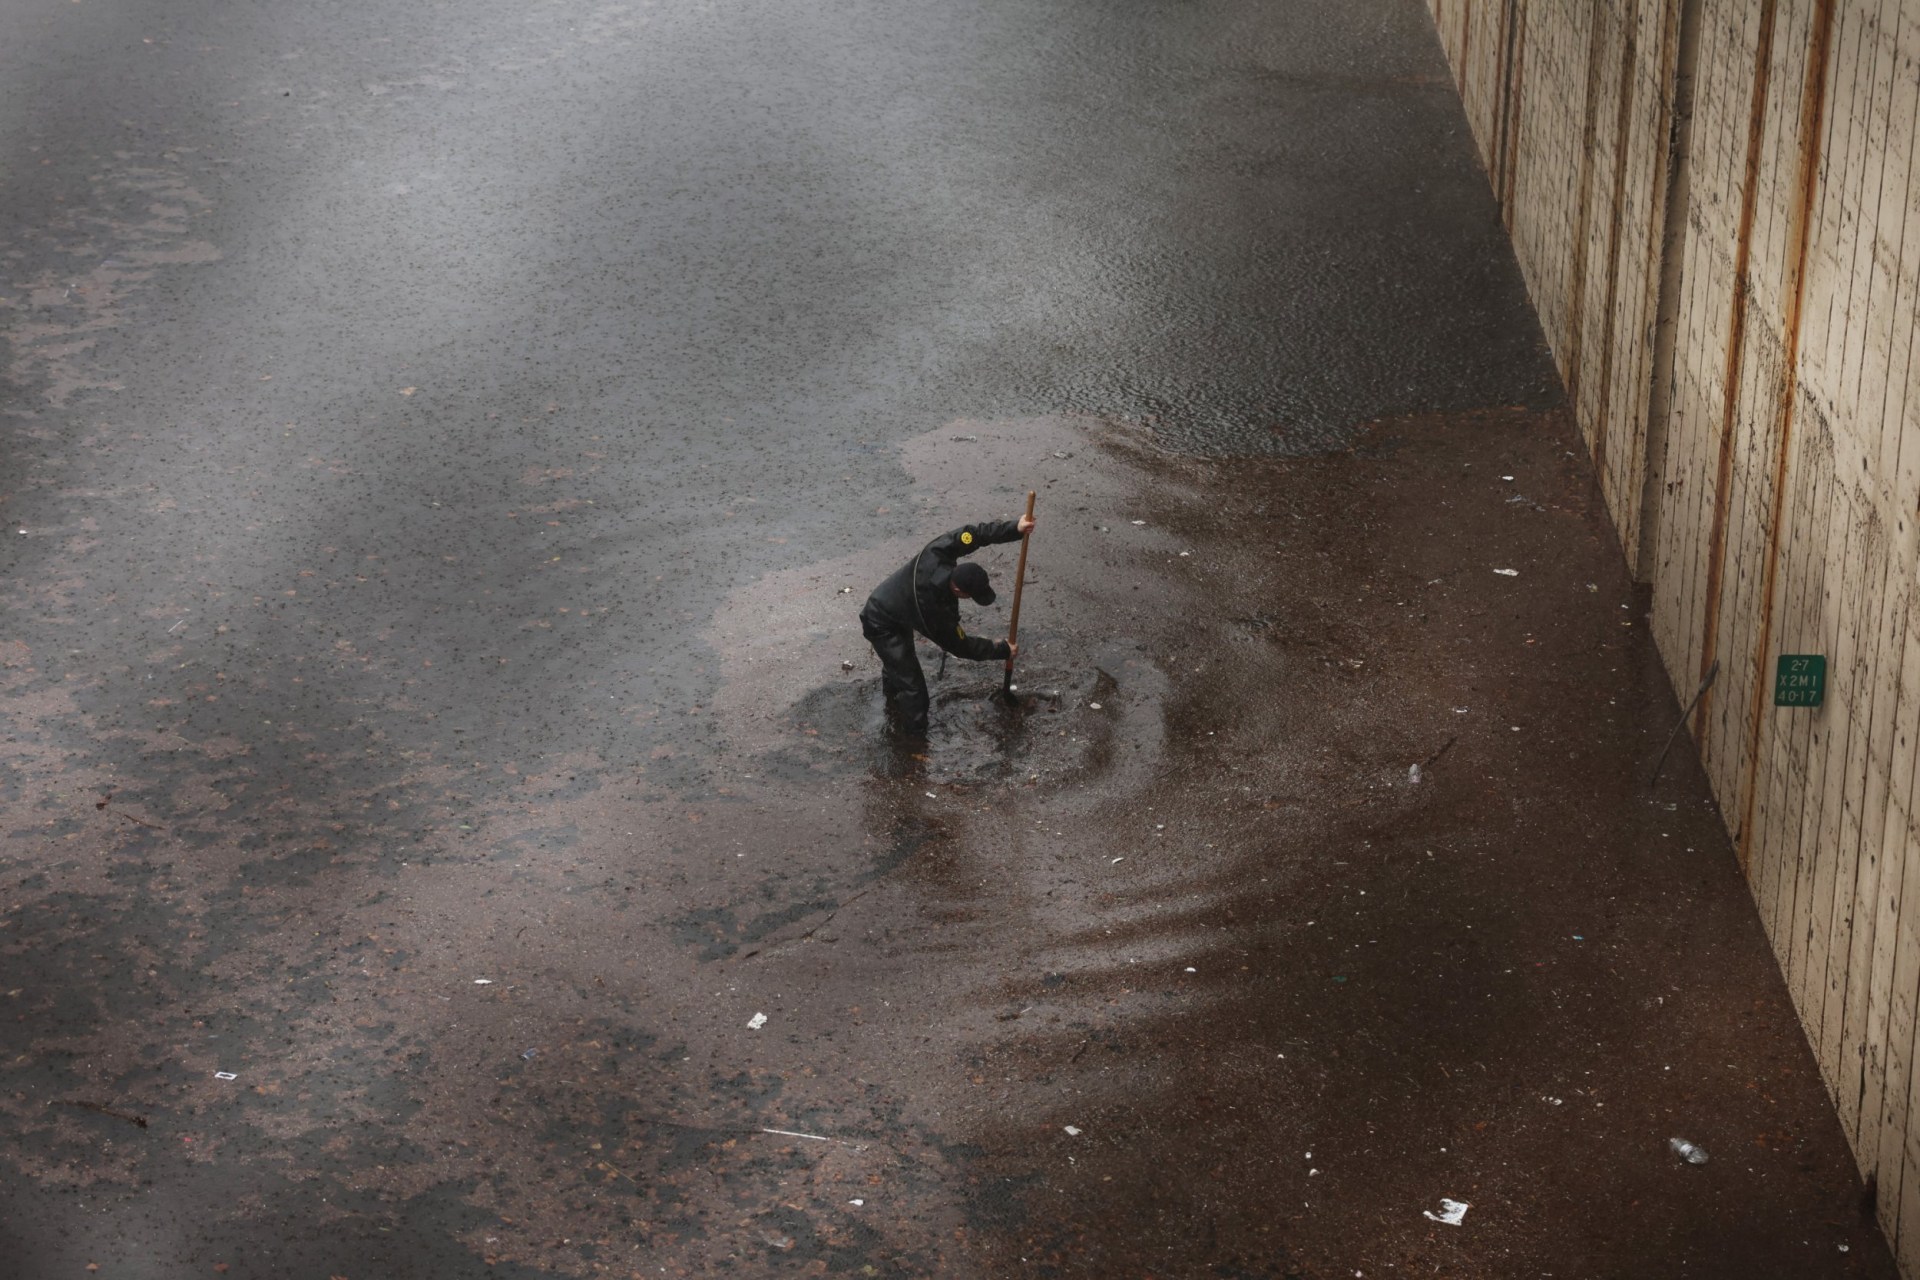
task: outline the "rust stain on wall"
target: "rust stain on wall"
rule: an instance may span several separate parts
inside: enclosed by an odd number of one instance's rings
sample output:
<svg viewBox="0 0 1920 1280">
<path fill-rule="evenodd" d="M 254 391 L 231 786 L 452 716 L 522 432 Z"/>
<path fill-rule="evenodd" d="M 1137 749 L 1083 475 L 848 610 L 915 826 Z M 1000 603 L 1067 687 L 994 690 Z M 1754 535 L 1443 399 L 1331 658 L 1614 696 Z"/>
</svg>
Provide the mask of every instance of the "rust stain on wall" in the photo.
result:
<svg viewBox="0 0 1920 1280">
<path fill-rule="evenodd" d="M 1783 331 L 1783 376 L 1776 411 L 1779 425 L 1774 466 L 1774 481 L 1764 569 L 1759 636 L 1755 650 L 1746 756 L 1745 795 L 1738 834 L 1738 855 L 1743 874 L 1749 870 L 1760 734 L 1770 684 L 1765 680 L 1771 638 L 1795 407 L 1798 393 L 1798 361 L 1813 207 L 1817 193 L 1819 164 L 1836 0 L 1817 0 L 1813 17 L 1799 123 L 1798 169 L 1792 217 Z"/>
<path fill-rule="evenodd" d="M 1709 550 L 1700 675 L 1702 679 L 1717 656 L 1717 638 L 1722 592 L 1734 438 L 1739 402 L 1739 378 L 1744 349 L 1746 312 L 1750 287 L 1750 251 L 1771 66 L 1777 0 L 1763 0 L 1750 108 L 1741 211 L 1738 226 L 1733 295 L 1724 384 L 1724 411 L 1718 454 Z M 1698 745 L 1703 758 L 1708 753 L 1713 692 L 1710 687 L 1700 699 Z"/>
</svg>

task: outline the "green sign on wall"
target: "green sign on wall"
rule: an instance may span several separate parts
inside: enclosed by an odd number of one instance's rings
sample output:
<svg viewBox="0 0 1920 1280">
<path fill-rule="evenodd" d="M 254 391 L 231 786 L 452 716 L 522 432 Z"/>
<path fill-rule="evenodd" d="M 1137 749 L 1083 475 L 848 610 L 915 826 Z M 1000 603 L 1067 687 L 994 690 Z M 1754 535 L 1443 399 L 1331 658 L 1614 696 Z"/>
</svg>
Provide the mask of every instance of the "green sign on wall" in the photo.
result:
<svg viewBox="0 0 1920 1280">
<path fill-rule="evenodd" d="M 1774 700 L 1775 706 L 1794 706 L 1817 707 L 1823 704 L 1826 672 L 1826 655 L 1795 655 L 1783 654 L 1778 658 Z"/>
</svg>

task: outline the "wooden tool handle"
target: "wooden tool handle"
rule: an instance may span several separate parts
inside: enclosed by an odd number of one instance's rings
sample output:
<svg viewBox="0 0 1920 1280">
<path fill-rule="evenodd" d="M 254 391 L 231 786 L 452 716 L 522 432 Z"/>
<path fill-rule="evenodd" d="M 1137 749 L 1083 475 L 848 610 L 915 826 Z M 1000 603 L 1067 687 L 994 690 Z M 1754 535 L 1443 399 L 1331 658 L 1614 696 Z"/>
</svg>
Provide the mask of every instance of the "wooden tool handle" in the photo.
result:
<svg viewBox="0 0 1920 1280">
<path fill-rule="evenodd" d="M 1029 529 L 1022 537 L 1007 639 L 1010 645 L 1017 642 L 1017 632 L 1031 530 Z M 1030 521 L 1034 513 L 1036 491 L 1029 491 L 1025 515 Z M 1010 684 L 1014 660 L 1011 654 L 1005 664 L 1006 679 Z"/>
</svg>

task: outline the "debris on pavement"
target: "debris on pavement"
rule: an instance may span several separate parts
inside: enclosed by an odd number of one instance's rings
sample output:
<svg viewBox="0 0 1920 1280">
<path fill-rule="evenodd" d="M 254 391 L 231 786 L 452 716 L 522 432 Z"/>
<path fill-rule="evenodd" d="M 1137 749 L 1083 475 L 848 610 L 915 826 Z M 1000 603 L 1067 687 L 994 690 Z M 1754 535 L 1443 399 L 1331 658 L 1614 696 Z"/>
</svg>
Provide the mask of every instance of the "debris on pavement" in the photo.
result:
<svg viewBox="0 0 1920 1280">
<path fill-rule="evenodd" d="M 111 1118 L 125 1121 L 143 1129 L 150 1127 L 147 1117 L 116 1109 L 98 1102 L 85 1100 L 55 1100 L 47 1105 L 62 1105 L 93 1112 Z"/>
<path fill-rule="evenodd" d="M 1509 568 L 1497 568 L 1493 571 L 1498 575 L 1503 576 L 1514 577 L 1518 577 L 1518 570 Z"/>
<path fill-rule="evenodd" d="M 1423 1216 L 1433 1221 L 1455 1226 L 1463 1225 L 1464 1216 L 1470 1207 L 1468 1203 L 1458 1201 L 1443 1197 L 1441 1201 L 1441 1211 L 1437 1214 L 1430 1210 L 1423 1211 Z"/>
<path fill-rule="evenodd" d="M 495 980 L 484 978 L 478 978 L 473 980 L 473 985 L 493 985 Z"/>
<path fill-rule="evenodd" d="M 1698 1165 L 1706 1163 L 1709 1158 L 1708 1153 L 1701 1147 L 1685 1139 L 1676 1136 L 1670 1139 L 1669 1145 L 1672 1150 L 1689 1164 Z"/>
<path fill-rule="evenodd" d="M 638 1180 L 623 1170 L 617 1168 L 607 1161 L 597 1161 L 595 1167 L 601 1171 L 617 1177 L 623 1178 L 637 1186 L 639 1185 Z M 490 1238 L 487 1243 L 496 1243 L 496 1239 Z"/>
<path fill-rule="evenodd" d="M 225 1071 L 215 1071 L 214 1076 L 215 1080 L 228 1081 L 232 1081 L 237 1079 L 237 1074 Z"/>
<path fill-rule="evenodd" d="M 1080 1136 L 1082 1132 L 1081 1128 L 1071 1125 L 1065 1125 L 1062 1130 L 1069 1136 Z"/>
<path fill-rule="evenodd" d="M 749 1029 L 756 1030 L 761 1029 L 768 1021 L 767 1015 L 762 1012 L 756 1012 L 748 1022 L 747 1025 Z"/>
</svg>

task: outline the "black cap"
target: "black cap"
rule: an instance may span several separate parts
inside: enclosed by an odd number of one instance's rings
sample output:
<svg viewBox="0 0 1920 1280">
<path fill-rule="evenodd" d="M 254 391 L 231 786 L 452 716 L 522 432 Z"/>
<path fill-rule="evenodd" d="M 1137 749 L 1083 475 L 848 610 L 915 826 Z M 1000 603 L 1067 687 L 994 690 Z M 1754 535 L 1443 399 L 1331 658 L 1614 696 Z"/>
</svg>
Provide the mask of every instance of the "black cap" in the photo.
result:
<svg viewBox="0 0 1920 1280">
<path fill-rule="evenodd" d="M 956 567 L 951 578 L 952 583 L 975 602 L 984 606 L 991 605 L 996 598 L 985 570 L 975 563 L 965 563 Z"/>
</svg>

